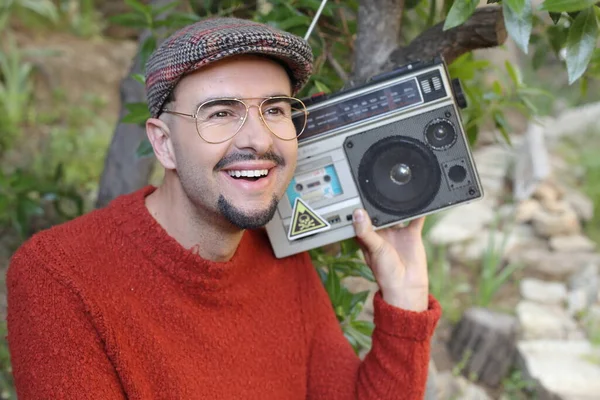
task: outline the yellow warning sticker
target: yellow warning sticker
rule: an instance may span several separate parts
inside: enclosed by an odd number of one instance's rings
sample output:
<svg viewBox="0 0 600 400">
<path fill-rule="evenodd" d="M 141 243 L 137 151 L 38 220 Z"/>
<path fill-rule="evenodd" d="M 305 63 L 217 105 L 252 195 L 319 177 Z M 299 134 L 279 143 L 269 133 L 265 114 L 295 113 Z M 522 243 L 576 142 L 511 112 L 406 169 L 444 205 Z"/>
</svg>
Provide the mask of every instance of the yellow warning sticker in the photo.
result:
<svg viewBox="0 0 600 400">
<path fill-rule="evenodd" d="M 295 200 L 292 216 L 292 222 L 289 229 L 288 235 L 288 239 L 292 240 L 300 238 L 330 229 L 331 225 L 323 218 L 318 215 L 312 208 L 298 197 Z"/>
</svg>

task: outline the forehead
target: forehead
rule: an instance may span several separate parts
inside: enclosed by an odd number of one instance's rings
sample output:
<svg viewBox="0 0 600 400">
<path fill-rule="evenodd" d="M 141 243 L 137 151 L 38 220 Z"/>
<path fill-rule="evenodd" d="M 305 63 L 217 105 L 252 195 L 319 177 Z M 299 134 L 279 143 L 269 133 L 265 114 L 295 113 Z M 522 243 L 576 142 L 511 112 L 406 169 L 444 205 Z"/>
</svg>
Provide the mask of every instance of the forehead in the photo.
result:
<svg viewBox="0 0 600 400">
<path fill-rule="evenodd" d="M 175 92 L 177 96 L 188 97 L 199 99 L 218 96 L 229 97 L 255 97 L 268 96 L 275 93 L 291 95 L 292 83 L 286 68 L 280 63 L 272 59 L 261 56 L 249 55 L 241 55 L 227 58 L 201 68 L 194 72 L 185 76 L 176 87 Z"/>
</svg>

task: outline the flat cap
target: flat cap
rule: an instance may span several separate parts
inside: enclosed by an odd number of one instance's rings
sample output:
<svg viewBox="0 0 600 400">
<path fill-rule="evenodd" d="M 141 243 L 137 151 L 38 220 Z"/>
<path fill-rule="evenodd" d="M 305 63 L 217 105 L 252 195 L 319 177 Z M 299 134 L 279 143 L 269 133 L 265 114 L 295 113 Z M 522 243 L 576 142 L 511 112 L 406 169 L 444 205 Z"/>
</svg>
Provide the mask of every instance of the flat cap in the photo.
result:
<svg viewBox="0 0 600 400">
<path fill-rule="evenodd" d="M 257 54 L 280 60 L 287 68 L 295 94 L 306 84 L 312 71 L 313 59 L 312 50 L 305 40 L 295 35 L 264 24 L 237 18 L 210 18 L 195 23 L 181 29 L 170 36 L 151 54 L 146 65 L 146 90 L 148 105 L 152 117 L 159 117 L 165 102 L 179 81 L 186 75 L 206 65 L 230 56 L 242 54 Z"/>
</svg>

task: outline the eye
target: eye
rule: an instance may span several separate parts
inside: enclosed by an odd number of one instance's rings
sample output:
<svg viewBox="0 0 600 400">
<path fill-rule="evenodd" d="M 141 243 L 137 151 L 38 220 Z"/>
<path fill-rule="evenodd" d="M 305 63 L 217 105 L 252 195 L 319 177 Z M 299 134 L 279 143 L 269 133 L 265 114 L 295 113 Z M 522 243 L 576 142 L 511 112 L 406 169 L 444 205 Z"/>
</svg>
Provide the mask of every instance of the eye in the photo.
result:
<svg viewBox="0 0 600 400">
<path fill-rule="evenodd" d="M 275 116 L 285 115 L 284 110 L 280 107 L 272 107 L 268 109 L 267 108 L 266 113 L 270 115 Z"/>
<path fill-rule="evenodd" d="M 233 116 L 233 114 L 229 111 L 224 110 L 220 110 L 215 112 L 210 115 L 209 114 L 209 119 L 216 118 L 225 118 Z"/>
</svg>

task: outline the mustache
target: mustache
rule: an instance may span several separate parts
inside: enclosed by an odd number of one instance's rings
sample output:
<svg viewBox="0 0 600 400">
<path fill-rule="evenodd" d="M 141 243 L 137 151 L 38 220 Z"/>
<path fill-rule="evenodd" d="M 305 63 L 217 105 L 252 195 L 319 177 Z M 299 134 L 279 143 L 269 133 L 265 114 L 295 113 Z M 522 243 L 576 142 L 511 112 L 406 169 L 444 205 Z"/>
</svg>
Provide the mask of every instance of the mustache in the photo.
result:
<svg viewBox="0 0 600 400">
<path fill-rule="evenodd" d="M 285 166 L 286 164 L 284 159 L 280 156 L 271 151 L 261 155 L 261 156 L 251 153 L 238 153 L 230 154 L 222 158 L 215 166 L 213 170 L 217 171 L 224 168 L 228 165 L 236 162 L 243 161 L 254 161 L 263 160 L 270 161 L 274 162 L 277 166 Z"/>
</svg>

